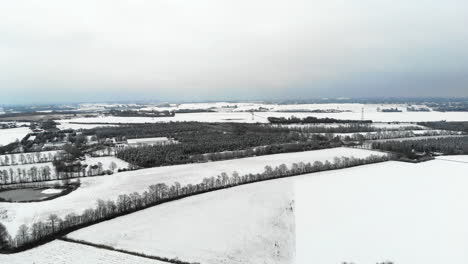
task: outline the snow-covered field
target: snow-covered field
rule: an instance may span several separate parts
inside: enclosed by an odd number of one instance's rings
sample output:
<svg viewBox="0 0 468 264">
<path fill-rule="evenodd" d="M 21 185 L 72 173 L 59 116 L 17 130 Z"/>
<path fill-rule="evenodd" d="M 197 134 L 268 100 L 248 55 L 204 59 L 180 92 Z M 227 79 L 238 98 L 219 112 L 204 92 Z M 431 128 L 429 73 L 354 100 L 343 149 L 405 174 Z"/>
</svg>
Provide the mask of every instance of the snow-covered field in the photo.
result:
<svg viewBox="0 0 468 264">
<path fill-rule="evenodd" d="M 468 194 L 466 190 L 468 164 L 439 160 L 415 164 L 399 162 L 388 162 L 258 183 L 196 196 L 158 206 L 133 214 L 95 225 L 72 233 L 71 237 L 155 255 L 178 256 L 182 259 L 211 263 L 377 263 L 387 261 L 402 264 L 424 263 L 429 264 L 452 263 L 459 264 L 468 263 L 468 253 L 466 249 L 468 242 Z M 276 259 L 271 253 L 278 244 L 278 254 L 283 254 L 284 245 L 295 247 L 295 262 Z M 285 208 L 286 200 L 294 199 L 294 213 L 289 215 Z M 468 156 L 447 157 L 443 158 L 468 160 Z M 289 240 L 295 236 L 295 244 Z"/>
<path fill-rule="evenodd" d="M 108 125 L 102 124 L 98 125 L 94 124 L 74 124 L 67 122 L 62 122 L 56 127 L 62 130 L 69 129 L 79 130 L 80 129 L 92 129 L 98 127 L 105 127 L 116 126 L 114 125 Z"/>
<path fill-rule="evenodd" d="M 15 142 L 17 139 L 20 140 L 26 136 L 27 134 L 31 132 L 31 130 L 27 127 L 18 127 L 20 128 L 0 129 L 0 146 L 2 145 L 6 145 L 10 143 Z"/>
<path fill-rule="evenodd" d="M 462 155 L 458 156 L 442 156 L 436 157 L 436 159 L 449 161 L 453 161 L 457 162 L 466 163 L 468 164 L 468 155 Z"/>
<path fill-rule="evenodd" d="M 376 112 L 378 108 L 398 108 L 401 110 L 406 111 L 406 104 L 369 104 L 347 103 L 305 104 L 275 104 L 257 103 L 241 102 L 237 103 L 221 102 L 214 102 L 212 103 L 187 103 L 178 105 L 174 105 L 170 107 L 148 107 L 140 109 L 143 111 L 149 111 L 153 110 L 164 111 L 169 111 L 185 109 L 210 109 L 222 112 L 239 112 L 263 109 L 273 112 L 276 111 L 284 111 L 331 110 L 335 110 L 361 112 L 362 107 L 367 112 Z"/>
<path fill-rule="evenodd" d="M 167 263 L 117 252 L 104 249 L 100 249 L 79 244 L 56 240 L 49 243 L 27 251 L 15 254 L 6 255 L 0 254 L 0 263 L 5 264 L 85 264 L 160 264 Z"/>
<path fill-rule="evenodd" d="M 103 117 L 81 118 L 59 120 L 65 127 L 68 122 L 95 123 L 100 123 L 104 124 L 109 123 L 150 123 L 182 121 L 217 122 L 230 122 L 253 123 L 268 123 L 267 117 L 289 117 L 293 116 L 300 117 L 314 116 L 319 118 L 323 118 L 327 117 L 331 118 L 340 119 L 361 120 L 361 111 L 356 112 L 330 113 L 306 113 L 294 112 L 290 113 L 272 112 L 261 112 L 255 113 L 254 120 L 249 112 L 224 112 L 202 113 L 189 113 L 177 114 L 173 117 L 162 117 L 158 118 L 146 117 L 117 117 L 111 116 Z M 369 119 L 378 122 L 412 122 L 435 121 L 445 120 L 448 121 L 468 121 L 468 116 L 467 112 L 404 112 L 392 113 L 370 112 L 365 114 L 365 119 Z"/>
<path fill-rule="evenodd" d="M 300 177 L 300 184 L 295 184 L 296 210 L 296 241 L 297 263 L 375 263 L 390 261 L 400 264 L 422 263 L 429 264 L 452 263 L 457 264 L 468 263 L 468 252 L 465 247 L 468 243 L 468 208 L 466 187 L 468 183 L 467 174 L 468 164 L 437 160 L 417 164 L 389 162 L 336 171 L 332 171 L 318 174 L 314 177 Z"/>
<path fill-rule="evenodd" d="M 283 264 L 294 263 L 295 247 L 294 190 L 293 181 L 283 179 L 257 184 L 252 184 L 192 197 L 154 207 L 71 233 L 67 237 L 99 244 L 111 245 L 116 248 L 158 256 L 162 256 L 170 258 L 178 258 L 185 261 L 212 264 L 226 263 L 233 264 L 243 264 L 274 263 Z"/>
<path fill-rule="evenodd" d="M 138 170 L 137 171 L 123 172 L 108 176 L 89 177 L 81 178 L 81 187 L 69 194 L 55 199 L 38 203 L 24 203 L 20 204 L 0 203 L 0 211 L 7 210 L 6 215 L 0 216 L 4 218 L 3 222 L 11 234 L 16 234 L 17 229 L 22 223 L 30 224 L 35 221 L 45 219 L 51 214 L 56 214 L 61 217 L 73 212 L 80 213 L 88 208 L 94 207 L 97 199 L 116 199 L 119 195 L 145 191 L 151 184 L 162 183 L 171 184 L 177 181 L 183 185 L 191 183 L 199 183 L 204 178 L 218 175 L 223 172 L 230 174 L 234 171 L 242 174 L 262 172 L 267 165 L 276 166 L 282 164 L 291 165 L 292 163 L 322 161 L 328 160 L 332 161 L 334 157 L 339 157 L 343 156 L 361 158 L 371 155 L 385 155 L 380 152 L 359 149 L 343 148 L 330 149 L 302 152 L 271 155 L 215 162 L 179 165 Z"/>
<path fill-rule="evenodd" d="M 105 170 L 110 169 L 110 166 L 113 161 L 117 166 L 115 170 L 116 171 L 119 169 L 126 169 L 129 167 L 129 163 L 125 161 L 118 158 L 112 156 L 100 157 L 94 157 L 86 156 L 86 160 L 82 162 L 82 164 L 95 165 L 96 165 L 100 162 L 102 163 L 104 171 Z"/>
</svg>

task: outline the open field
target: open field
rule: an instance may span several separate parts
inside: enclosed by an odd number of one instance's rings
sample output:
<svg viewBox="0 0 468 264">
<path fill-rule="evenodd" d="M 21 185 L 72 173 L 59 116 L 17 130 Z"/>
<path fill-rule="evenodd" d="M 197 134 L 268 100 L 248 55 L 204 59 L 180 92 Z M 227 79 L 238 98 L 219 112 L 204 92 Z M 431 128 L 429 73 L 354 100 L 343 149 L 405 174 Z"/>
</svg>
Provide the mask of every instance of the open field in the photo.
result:
<svg viewBox="0 0 468 264">
<path fill-rule="evenodd" d="M 27 134 L 31 132 L 31 130 L 27 127 L 18 127 L 20 128 L 0 129 L 0 146 L 2 145 L 6 145 L 10 143 L 15 142 L 17 139 L 20 140 L 26 136 Z"/>
<path fill-rule="evenodd" d="M 211 109 L 215 111 L 226 112 L 241 112 L 261 109 L 265 111 L 266 110 L 271 112 L 282 111 L 289 111 L 294 112 L 317 110 L 333 110 L 357 112 L 360 113 L 362 108 L 364 108 L 365 112 L 377 112 L 377 108 L 397 108 L 401 110 L 406 111 L 407 104 L 371 104 L 349 103 L 322 103 L 300 104 L 286 104 L 264 103 L 256 103 L 240 102 L 236 103 L 222 102 L 215 102 L 211 103 L 186 103 L 169 107 L 147 107 L 140 110 L 147 111 L 153 110 L 162 111 L 166 110 L 171 111 L 183 109 Z"/>
<path fill-rule="evenodd" d="M 321 118 L 330 117 L 328 118 L 342 119 L 361 120 L 361 111 L 357 112 L 329 113 L 310 113 L 292 112 L 288 113 L 274 112 L 261 112 L 255 113 L 255 117 L 252 121 L 252 115 L 247 112 L 225 112 L 203 113 L 193 113 L 177 114 L 173 117 L 161 117 L 157 118 L 147 117 L 116 117 L 110 116 L 106 117 L 80 118 L 61 120 L 58 121 L 64 124 L 69 122 L 109 124 L 144 123 L 152 123 L 178 121 L 220 122 L 263 123 L 268 123 L 267 117 L 289 117 L 294 116 L 303 118 L 309 116 Z M 445 120 L 448 121 L 468 121 L 468 114 L 465 112 L 404 112 L 392 113 L 370 112 L 365 114 L 365 118 L 377 122 L 412 122 L 435 121 Z"/>
<path fill-rule="evenodd" d="M 148 254 L 173 258 L 177 257 L 186 261 L 210 264 L 228 263 L 233 264 L 279 263 L 283 264 L 294 263 L 295 247 L 294 190 L 293 180 L 281 179 L 258 184 L 251 184 L 192 197 L 164 204 L 96 225 L 71 233 L 67 237 L 99 244 L 109 245 L 116 248 Z"/>
<path fill-rule="evenodd" d="M 463 164 L 437 160 L 416 164 L 390 162 L 318 174 L 317 177 L 301 177 L 302 183 L 296 185 L 296 241 L 297 263 L 341 263 L 345 261 L 356 263 L 375 263 L 385 261 L 404 264 L 417 263 L 435 264 L 440 263 L 466 263 L 468 259 L 466 248 L 468 241 L 467 233 L 468 209 L 466 187 L 467 181 L 466 174 L 468 164 Z"/>
<path fill-rule="evenodd" d="M 277 263 L 275 257 L 270 254 L 274 245 L 288 245 L 290 237 L 278 235 L 277 230 L 286 235 L 294 217 L 295 231 L 291 236 L 295 236 L 296 263 L 375 263 L 385 261 L 406 264 L 418 263 L 439 264 L 443 259 L 451 263 L 467 263 L 468 257 L 466 251 L 468 227 L 468 209 L 466 187 L 468 180 L 466 176 L 468 164 L 458 163 L 442 160 L 434 160 L 423 163 L 415 164 L 394 161 L 252 184 L 192 197 L 155 207 L 76 231 L 68 236 L 74 238 L 152 254 L 171 255 L 204 263 L 262 263 L 259 259 L 267 259 L 266 263 Z M 282 198 L 294 200 L 294 213 L 288 216 L 285 210 L 279 214 L 286 204 Z M 468 160 L 467 156 L 447 157 L 443 158 Z M 284 258 L 281 263 L 293 263 Z M 258 246 L 257 241 L 262 241 L 263 247 Z M 275 205 L 271 205 L 267 195 Z M 284 251 L 278 250 L 280 256 Z"/>
<path fill-rule="evenodd" d="M 96 157 L 86 156 L 86 160 L 82 162 L 82 164 L 86 164 L 92 166 L 92 165 L 96 165 L 100 162 L 103 166 L 103 169 L 106 170 L 110 169 L 110 166 L 113 161 L 117 166 L 115 170 L 116 173 L 118 169 L 126 169 L 129 167 L 129 163 L 125 161 L 115 157 L 111 156 L 100 157 Z"/>
<path fill-rule="evenodd" d="M 72 212 L 79 213 L 88 208 L 95 207 L 97 199 L 114 200 L 121 194 L 126 194 L 145 191 L 151 184 L 162 183 L 171 184 L 177 181 L 183 185 L 191 183 L 199 183 L 204 178 L 218 175 L 223 172 L 230 174 L 234 171 L 242 174 L 262 172 L 267 165 L 276 166 L 283 164 L 290 165 L 294 163 L 332 160 L 336 157 L 344 156 L 349 157 L 363 158 L 372 155 L 385 155 L 380 152 L 366 150 L 345 148 L 330 149 L 271 155 L 223 161 L 162 167 L 153 168 L 127 172 L 123 172 L 108 176 L 88 177 L 81 179 L 81 187 L 69 194 L 53 200 L 36 203 L 13 204 L 5 203 L 0 203 L 0 211 L 6 212 L 0 217 L 10 233 L 14 236 L 20 224 L 30 224 L 36 221 L 45 219 L 51 214 L 57 214 L 60 218 Z"/>
<path fill-rule="evenodd" d="M 69 129 L 79 130 L 80 129 L 92 129 L 98 127 L 102 127 L 107 126 L 105 127 L 113 126 L 115 125 L 109 125 L 101 124 L 103 125 L 87 124 L 76 124 L 65 122 L 58 124 L 57 127 L 58 128 L 62 130 Z"/>
<path fill-rule="evenodd" d="M 94 264 L 167 264 L 163 262 L 116 252 L 104 249 L 100 249 L 79 244 L 56 240 L 49 243 L 27 251 L 15 254 L 7 255 L 0 254 L 0 263 L 11 264 Z"/>
</svg>

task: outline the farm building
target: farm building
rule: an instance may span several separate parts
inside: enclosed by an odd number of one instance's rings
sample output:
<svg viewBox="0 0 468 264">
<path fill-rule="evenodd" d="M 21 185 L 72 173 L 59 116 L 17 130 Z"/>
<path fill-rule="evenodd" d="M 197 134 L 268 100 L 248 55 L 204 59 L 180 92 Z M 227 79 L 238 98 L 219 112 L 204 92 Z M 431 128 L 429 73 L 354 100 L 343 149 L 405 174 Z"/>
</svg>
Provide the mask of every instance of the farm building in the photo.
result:
<svg viewBox="0 0 468 264">
<path fill-rule="evenodd" d="M 174 139 L 165 137 L 156 137 L 154 138 L 146 138 L 128 139 L 127 141 L 129 146 L 133 147 L 147 145 L 151 146 L 156 145 L 162 145 L 173 144 L 177 142 Z"/>
</svg>

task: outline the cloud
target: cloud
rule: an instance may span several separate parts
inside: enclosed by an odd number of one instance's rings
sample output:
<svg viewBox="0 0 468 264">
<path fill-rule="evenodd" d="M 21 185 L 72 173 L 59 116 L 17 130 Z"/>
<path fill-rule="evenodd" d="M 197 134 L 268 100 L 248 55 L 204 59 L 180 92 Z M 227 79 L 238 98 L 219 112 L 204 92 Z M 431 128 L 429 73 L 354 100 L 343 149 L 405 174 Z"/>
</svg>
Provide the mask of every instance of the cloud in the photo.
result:
<svg viewBox="0 0 468 264">
<path fill-rule="evenodd" d="M 242 99 L 267 99 L 341 96 L 367 96 L 370 89 L 377 96 L 405 96 L 409 88 L 427 95 L 441 96 L 447 93 L 457 96 L 468 96 L 467 82 L 468 56 L 466 49 L 468 42 L 467 18 L 468 2 L 459 0 L 436 1 L 428 0 L 402 1 L 377 0 L 349 1 L 339 0 L 317 1 L 296 0 L 292 1 L 264 0 L 208 0 L 188 1 L 176 0 L 96 1 L 84 0 L 73 4 L 57 0 L 27 1 L 18 0 L 2 3 L 0 14 L 0 103 L 72 100 L 99 101 L 103 96 L 109 100 L 121 99 L 123 95 L 129 99 L 150 98 L 165 100 Z"/>
</svg>

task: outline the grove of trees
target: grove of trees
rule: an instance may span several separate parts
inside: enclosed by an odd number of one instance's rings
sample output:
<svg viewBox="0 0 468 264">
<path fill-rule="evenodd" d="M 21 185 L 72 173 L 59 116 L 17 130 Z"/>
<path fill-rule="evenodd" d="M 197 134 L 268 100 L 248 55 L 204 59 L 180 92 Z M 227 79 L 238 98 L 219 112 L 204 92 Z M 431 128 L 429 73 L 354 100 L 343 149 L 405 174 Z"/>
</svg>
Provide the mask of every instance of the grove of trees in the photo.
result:
<svg viewBox="0 0 468 264">
<path fill-rule="evenodd" d="M 415 151 L 420 152 L 437 152 L 442 153 L 446 155 L 457 155 L 468 154 L 468 136 L 463 136 L 461 137 L 430 138 L 419 139 L 415 139 L 400 141 L 372 142 L 371 145 L 372 149 L 377 149 L 405 154 L 411 157 Z"/>
<path fill-rule="evenodd" d="M 281 153 L 302 151 L 336 147 L 343 145 L 339 139 L 331 140 L 325 137 L 316 135 L 310 140 L 301 139 L 297 141 L 292 137 L 291 139 L 285 138 L 284 142 L 274 143 L 271 139 L 252 136 L 250 140 L 242 141 L 242 139 L 231 138 L 224 140 L 218 140 L 214 139 L 200 143 L 193 143 L 165 145 L 146 146 L 126 148 L 118 152 L 116 156 L 121 159 L 141 167 L 150 167 L 183 164 L 193 162 L 220 160 L 272 154 Z"/>
</svg>

